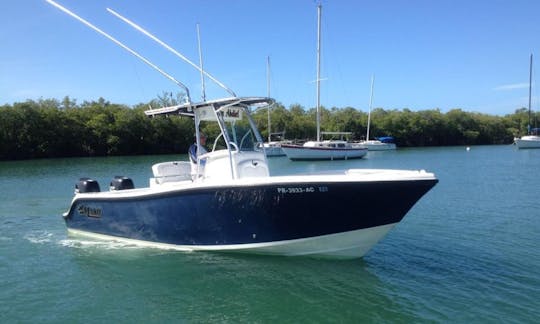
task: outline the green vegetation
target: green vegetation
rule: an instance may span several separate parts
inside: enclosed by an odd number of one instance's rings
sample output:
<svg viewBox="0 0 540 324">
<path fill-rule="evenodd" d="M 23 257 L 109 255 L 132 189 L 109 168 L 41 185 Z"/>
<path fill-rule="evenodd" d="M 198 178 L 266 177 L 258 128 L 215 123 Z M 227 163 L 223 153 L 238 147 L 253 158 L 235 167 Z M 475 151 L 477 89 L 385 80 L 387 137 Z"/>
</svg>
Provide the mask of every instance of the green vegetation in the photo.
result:
<svg viewBox="0 0 540 324">
<path fill-rule="evenodd" d="M 140 104 L 133 107 L 111 103 L 103 99 L 80 104 L 66 96 L 63 100 L 47 99 L 0 106 L 0 160 L 26 159 L 54 157 L 124 155 L 184 153 L 192 142 L 194 130 L 192 121 L 187 118 L 148 118 L 143 113 L 149 106 L 156 107 L 174 103 L 182 98 L 173 99 L 165 95 L 147 104 Z M 386 110 L 379 108 L 372 111 L 371 137 L 394 135 L 399 147 L 414 146 L 469 145 L 484 144 L 510 144 L 514 136 L 526 134 L 528 116 L 525 108 L 517 109 L 515 113 L 501 117 L 484 114 L 467 112 L 457 109 L 444 113 L 437 109 L 417 111 L 404 110 Z M 288 109 L 278 103 L 272 110 L 272 130 L 285 131 L 287 139 L 307 139 L 316 136 L 315 109 L 306 110 L 301 105 L 293 105 Z M 326 131 L 352 131 L 354 139 L 364 139 L 366 130 L 368 114 L 351 107 L 322 109 L 321 128 Z M 253 114 L 263 136 L 267 136 L 267 109 L 261 109 Z M 218 131 L 209 127 L 203 130 L 211 137 Z"/>
<path fill-rule="evenodd" d="M 373 109 L 371 114 L 370 137 L 394 136 L 399 147 L 426 146 L 475 145 L 498 144 L 509 144 L 513 142 L 513 138 L 526 133 L 528 121 L 528 113 L 526 108 L 520 108 L 513 113 L 504 117 L 478 113 L 466 112 L 460 109 L 453 109 L 446 113 L 442 113 L 439 109 L 412 111 L 408 109 L 398 110 L 385 110 L 381 108 Z M 314 108 L 306 112 L 300 105 L 294 105 L 287 109 L 278 104 L 272 111 L 272 131 L 286 131 L 287 139 L 300 139 L 313 138 L 316 132 L 315 117 L 316 112 Z M 330 109 L 322 108 L 321 119 L 321 128 L 326 131 L 348 131 L 353 132 L 352 139 L 365 139 L 368 114 L 351 107 L 339 109 L 334 107 Z M 254 117 L 263 135 L 268 134 L 266 111 L 255 112 Z M 537 112 L 536 121 L 540 117 Z"/>
</svg>

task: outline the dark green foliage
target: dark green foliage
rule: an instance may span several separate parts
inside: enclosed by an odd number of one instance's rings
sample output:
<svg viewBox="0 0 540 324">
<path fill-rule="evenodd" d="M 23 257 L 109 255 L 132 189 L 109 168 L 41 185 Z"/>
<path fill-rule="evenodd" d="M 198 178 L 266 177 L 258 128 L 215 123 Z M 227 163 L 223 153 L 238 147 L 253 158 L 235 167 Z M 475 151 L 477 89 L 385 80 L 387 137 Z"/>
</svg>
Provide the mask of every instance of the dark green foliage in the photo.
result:
<svg viewBox="0 0 540 324">
<path fill-rule="evenodd" d="M 67 97 L 62 102 L 51 100 L 28 101 L 0 107 L 0 160 L 54 157 L 124 155 L 174 153 L 184 153 L 192 142 L 193 124 L 191 120 L 186 118 L 147 118 L 143 112 L 149 106 L 145 105 L 134 108 L 110 103 L 101 98 L 97 101 L 88 102 L 78 105 Z"/>
<path fill-rule="evenodd" d="M 111 103 L 100 97 L 97 101 L 78 103 L 66 96 L 61 102 L 55 99 L 39 100 L 0 106 L 0 160 L 54 157 L 125 155 L 185 153 L 193 140 L 194 128 L 191 118 L 147 118 L 143 112 L 148 108 L 148 104 L 142 104 L 132 107 Z M 528 112 L 524 107 L 505 117 L 466 112 L 456 108 L 444 114 L 438 109 L 416 111 L 404 110 L 386 110 L 378 108 L 373 110 L 371 116 L 370 137 L 395 136 L 398 146 L 429 146 L 495 144 L 510 144 L 515 136 L 526 134 L 528 122 Z M 305 110 L 301 105 L 293 105 L 288 109 L 278 103 L 271 109 L 272 132 L 285 131 L 287 139 L 305 140 L 316 138 L 316 109 Z M 348 131 L 353 133 L 351 140 L 365 139 L 368 114 L 351 107 L 327 109 L 323 107 L 321 113 L 321 129 L 325 131 Z M 253 114 L 264 139 L 268 136 L 266 109 L 260 109 Z M 182 98 L 164 94 L 150 103 L 155 107 L 180 102 Z M 211 144 L 220 130 L 209 124 L 203 130 L 209 138 Z M 538 112 L 533 120 L 540 120 Z"/>
<path fill-rule="evenodd" d="M 439 146 L 462 145 L 511 144 L 514 137 L 525 134 L 528 122 L 526 109 L 519 109 L 513 114 L 502 117 L 478 113 L 465 112 L 460 109 L 455 109 L 443 114 L 439 109 L 412 111 L 406 108 L 402 110 L 385 110 L 379 107 L 371 112 L 370 138 L 385 136 L 394 136 L 399 147 L 414 146 Z M 313 139 L 316 135 L 316 128 L 315 109 L 306 110 L 298 105 L 294 105 L 288 110 L 279 104 L 271 111 L 272 127 L 272 132 L 285 131 L 287 139 Z M 339 109 L 335 107 L 329 110 L 322 106 L 321 117 L 321 129 L 325 131 L 345 131 L 352 132 L 352 141 L 366 138 L 368 114 L 350 107 Z M 254 114 L 264 138 L 268 135 L 266 110 L 261 109 Z M 537 121 L 540 116 L 537 112 Z"/>
</svg>

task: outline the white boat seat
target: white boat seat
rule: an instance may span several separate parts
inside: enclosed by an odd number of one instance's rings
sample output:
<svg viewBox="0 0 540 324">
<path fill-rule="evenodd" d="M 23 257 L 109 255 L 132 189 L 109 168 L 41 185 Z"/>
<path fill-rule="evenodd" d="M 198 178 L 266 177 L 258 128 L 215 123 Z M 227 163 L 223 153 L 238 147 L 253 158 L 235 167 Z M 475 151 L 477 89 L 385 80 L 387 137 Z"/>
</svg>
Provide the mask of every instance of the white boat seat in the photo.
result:
<svg viewBox="0 0 540 324">
<path fill-rule="evenodd" d="M 160 184 L 167 182 L 191 180 L 191 167 L 190 162 L 182 161 L 173 161 L 169 162 L 165 162 L 154 164 L 152 167 L 153 174 L 155 183 Z"/>
<path fill-rule="evenodd" d="M 262 177 L 269 177 L 269 170 L 267 165 L 264 160 L 256 159 L 249 159 L 243 161 L 239 163 L 237 169 L 239 178 Z"/>
</svg>

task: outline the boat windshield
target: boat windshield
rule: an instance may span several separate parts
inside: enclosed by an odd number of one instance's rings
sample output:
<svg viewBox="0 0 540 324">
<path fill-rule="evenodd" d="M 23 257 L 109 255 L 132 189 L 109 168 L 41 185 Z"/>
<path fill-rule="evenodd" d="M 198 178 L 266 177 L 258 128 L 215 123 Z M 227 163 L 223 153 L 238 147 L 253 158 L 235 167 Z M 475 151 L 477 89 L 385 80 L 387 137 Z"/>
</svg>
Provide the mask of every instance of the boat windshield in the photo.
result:
<svg viewBox="0 0 540 324">
<path fill-rule="evenodd" d="M 245 107 L 237 106 L 217 110 L 214 114 L 204 108 L 211 108 L 206 107 L 197 111 L 200 120 L 212 121 L 218 123 L 222 133 L 216 139 L 213 150 L 218 149 L 228 148 L 233 151 L 263 151 L 263 141 L 248 111 Z"/>
<path fill-rule="evenodd" d="M 262 141 L 257 139 L 255 131 L 250 127 L 249 123 L 243 122 L 232 122 L 227 125 L 227 134 L 231 142 L 235 144 L 239 151 L 258 151 L 262 150 Z"/>
</svg>

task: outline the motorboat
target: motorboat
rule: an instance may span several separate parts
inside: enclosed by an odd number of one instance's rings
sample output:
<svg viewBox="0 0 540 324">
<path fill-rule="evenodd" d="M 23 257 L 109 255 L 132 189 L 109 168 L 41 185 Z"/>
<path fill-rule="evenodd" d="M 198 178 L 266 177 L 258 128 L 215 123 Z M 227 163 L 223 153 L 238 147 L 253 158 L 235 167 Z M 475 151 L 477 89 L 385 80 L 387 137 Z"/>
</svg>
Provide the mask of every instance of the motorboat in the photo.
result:
<svg viewBox="0 0 540 324">
<path fill-rule="evenodd" d="M 169 115 L 181 115 L 194 118 L 197 133 L 202 123 L 217 123 L 221 133 L 216 135 L 211 151 L 197 156 L 196 163 L 185 161 L 162 162 L 152 166 L 153 175 L 147 187 L 135 188 L 129 177 L 113 177 L 108 190 L 100 191 L 100 184 L 90 178 L 82 178 L 76 185 L 75 195 L 64 219 L 70 233 L 183 251 L 227 251 L 294 256 L 300 255 L 339 258 L 354 258 L 361 257 L 399 223 L 416 202 L 438 182 L 434 174 L 425 171 L 398 170 L 350 169 L 330 173 L 271 176 L 261 137 L 250 114 L 250 107 L 266 105 L 273 101 L 268 98 L 227 98 L 195 104 L 194 103 L 145 111 L 148 116 Z"/>
<path fill-rule="evenodd" d="M 82 177 L 76 182 L 74 196 L 68 209 L 63 215 L 69 234 L 126 242 L 139 245 L 186 251 L 222 251 L 297 256 L 312 256 L 346 258 L 361 257 L 399 223 L 416 202 L 438 182 L 434 174 L 421 170 L 394 170 L 348 169 L 331 172 L 271 176 L 262 138 L 251 115 L 254 110 L 270 106 L 275 101 L 267 97 L 239 97 L 197 65 L 192 63 L 199 71 L 223 87 L 232 96 L 220 99 L 192 102 L 187 87 L 128 47 L 72 12 L 51 0 L 47 1 L 121 46 L 185 90 L 186 103 L 144 111 L 149 118 L 160 118 L 164 116 L 191 118 L 194 123 L 197 150 L 194 160 L 155 163 L 151 166 L 152 174 L 147 186 L 137 187 L 131 178 L 125 175 L 112 177 L 105 189 L 93 177 Z M 215 132 L 206 134 L 211 142 L 203 151 L 201 128 Z"/>
</svg>

